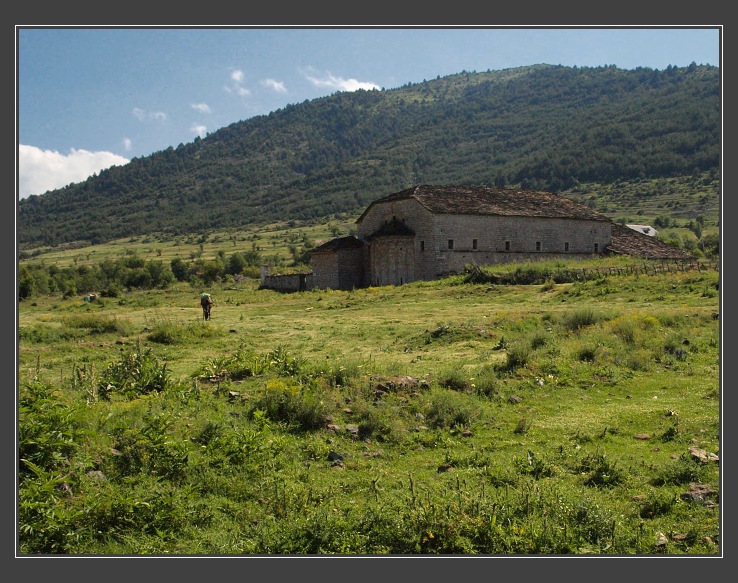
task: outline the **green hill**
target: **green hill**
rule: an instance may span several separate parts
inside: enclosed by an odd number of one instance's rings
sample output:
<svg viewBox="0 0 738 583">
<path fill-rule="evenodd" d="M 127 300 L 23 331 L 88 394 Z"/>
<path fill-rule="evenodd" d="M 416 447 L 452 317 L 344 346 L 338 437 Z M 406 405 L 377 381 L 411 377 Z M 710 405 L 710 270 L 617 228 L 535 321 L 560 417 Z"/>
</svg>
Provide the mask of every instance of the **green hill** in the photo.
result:
<svg viewBox="0 0 738 583">
<path fill-rule="evenodd" d="M 497 71 L 467 72 L 388 90 L 341 93 L 289 106 L 266 115 L 231 124 L 207 136 L 104 171 L 86 181 L 19 201 L 16 219 L 20 249 L 74 242 L 97 244 L 119 238 L 153 233 L 188 234 L 265 224 L 278 220 L 317 221 L 338 213 L 358 213 L 372 200 L 419 183 L 515 186 L 588 196 L 593 205 L 611 205 L 630 184 L 687 177 L 703 181 L 694 202 L 695 212 L 718 208 L 720 140 L 720 68 L 694 65 L 682 68 L 621 70 L 613 66 L 585 68 L 542 65 Z M 652 204 L 651 199 L 665 194 L 657 184 L 651 188 L 629 188 L 618 211 L 635 215 L 640 205 L 671 216 L 679 210 Z M 607 186 L 604 200 L 582 187 L 594 183 Z"/>
</svg>

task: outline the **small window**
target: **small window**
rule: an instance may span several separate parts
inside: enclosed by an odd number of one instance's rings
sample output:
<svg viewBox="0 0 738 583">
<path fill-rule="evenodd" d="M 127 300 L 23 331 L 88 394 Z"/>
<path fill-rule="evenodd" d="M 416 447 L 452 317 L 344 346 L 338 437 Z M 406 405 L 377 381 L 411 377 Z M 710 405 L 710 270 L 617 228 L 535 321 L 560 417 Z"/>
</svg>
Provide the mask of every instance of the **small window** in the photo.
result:
<svg viewBox="0 0 738 583">
<path fill-rule="evenodd" d="M 598 243 L 594 243 L 594 252 L 597 253 L 599 252 L 599 247 Z"/>
<path fill-rule="evenodd" d="M 454 243 L 453 239 L 449 239 L 448 242 L 448 249 L 450 250 L 454 248 Z"/>
<path fill-rule="evenodd" d="M 565 252 L 568 252 L 569 250 L 569 242 L 565 242 L 564 244 L 564 248 Z"/>
<path fill-rule="evenodd" d="M 472 242 L 472 249 L 476 250 L 478 247 L 478 241 L 477 239 L 473 239 Z"/>
<path fill-rule="evenodd" d="M 420 250 L 421 252 L 425 250 L 425 243 L 422 239 L 420 242 Z"/>
<path fill-rule="evenodd" d="M 541 251 L 541 242 L 536 242 L 536 251 Z"/>
<path fill-rule="evenodd" d="M 510 251 L 511 245 L 510 246 L 510 241 L 505 241 L 505 251 Z"/>
</svg>

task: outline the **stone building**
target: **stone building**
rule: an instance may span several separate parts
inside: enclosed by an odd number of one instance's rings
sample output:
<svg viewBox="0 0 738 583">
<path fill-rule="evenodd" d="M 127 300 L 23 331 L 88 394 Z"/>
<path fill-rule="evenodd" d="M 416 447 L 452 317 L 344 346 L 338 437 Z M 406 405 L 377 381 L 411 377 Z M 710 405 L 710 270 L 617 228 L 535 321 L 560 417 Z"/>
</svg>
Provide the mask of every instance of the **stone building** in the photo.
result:
<svg viewBox="0 0 738 583">
<path fill-rule="evenodd" d="M 467 265 L 485 265 L 552 257 L 582 258 L 619 251 L 613 243 L 613 221 L 589 207 L 550 192 L 482 187 L 420 185 L 390 195 L 372 202 L 357 220 L 358 237 L 343 237 L 329 241 L 313 250 L 311 257 L 315 288 L 349 289 L 368 286 L 399 285 L 419 280 L 431 280 L 462 272 Z M 632 230 L 632 235 L 647 237 L 665 256 L 672 252 L 684 259 L 684 254 Z M 616 230 L 621 240 L 627 236 L 630 249 L 639 247 L 620 228 Z"/>
</svg>

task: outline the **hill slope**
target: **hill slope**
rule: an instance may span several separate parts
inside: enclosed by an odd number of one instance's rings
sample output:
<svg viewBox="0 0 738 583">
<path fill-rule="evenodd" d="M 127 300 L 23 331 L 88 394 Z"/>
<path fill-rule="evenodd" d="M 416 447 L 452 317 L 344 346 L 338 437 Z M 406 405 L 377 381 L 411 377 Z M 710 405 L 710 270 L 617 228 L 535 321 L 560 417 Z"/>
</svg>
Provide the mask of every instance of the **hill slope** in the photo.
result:
<svg viewBox="0 0 738 583">
<path fill-rule="evenodd" d="M 340 93 L 295 105 L 228 126 L 207 136 L 101 172 L 85 182 L 19 201 L 17 223 L 20 248 L 80 241 L 94 244 L 122 237 L 156 232 L 189 233 L 266 223 L 281 219 L 310 220 L 344 212 L 359 213 L 370 201 L 418 183 L 497 185 L 562 191 L 583 182 L 615 183 L 619 180 L 718 173 L 720 145 L 720 69 L 694 65 L 683 68 L 621 70 L 614 67 L 576 68 L 543 65 L 480 73 L 463 73 L 389 90 Z"/>
</svg>

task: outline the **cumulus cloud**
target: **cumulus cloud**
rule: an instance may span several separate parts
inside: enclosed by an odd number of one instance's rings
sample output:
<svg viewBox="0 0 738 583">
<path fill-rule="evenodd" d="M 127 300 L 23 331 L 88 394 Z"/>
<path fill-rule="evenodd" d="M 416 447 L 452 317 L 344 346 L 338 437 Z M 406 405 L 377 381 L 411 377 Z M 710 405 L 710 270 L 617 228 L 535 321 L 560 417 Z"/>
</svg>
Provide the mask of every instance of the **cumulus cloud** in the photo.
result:
<svg viewBox="0 0 738 583">
<path fill-rule="evenodd" d="M 235 70 L 231 72 L 230 78 L 233 84 L 224 86 L 224 90 L 229 93 L 234 93 L 241 97 L 247 97 L 251 95 L 251 91 L 247 88 L 240 86 L 244 79 L 244 75 L 243 71 L 239 70 Z"/>
<path fill-rule="evenodd" d="M 272 89 L 279 93 L 286 93 L 287 90 L 283 82 L 279 82 L 273 79 L 269 78 L 261 81 L 262 86 Z"/>
<path fill-rule="evenodd" d="M 25 198 L 32 194 L 42 194 L 48 191 L 64 187 L 72 183 L 81 182 L 100 171 L 112 166 L 128 164 L 129 160 L 124 157 L 108 152 L 92 152 L 85 150 L 70 149 L 69 154 L 65 155 L 56 151 L 42 150 L 36 147 L 25 145 L 18 145 L 18 198 Z"/>
<path fill-rule="evenodd" d="M 380 86 L 371 82 L 362 82 L 352 78 L 348 79 L 337 77 L 328 72 L 318 76 L 314 75 L 312 70 L 303 72 L 303 76 L 316 87 L 330 89 L 337 91 L 355 91 L 361 89 L 369 90 L 376 89 L 380 89 Z"/>
<path fill-rule="evenodd" d="M 212 113 L 212 111 L 210 107 L 205 103 L 193 103 L 195 104 L 191 104 L 191 107 L 197 111 L 201 113 L 204 113 L 208 114 Z"/>
<path fill-rule="evenodd" d="M 194 124 L 190 127 L 190 131 L 192 132 L 201 138 L 205 137 L 207 133 L 207 128 L 205 125 L 199 124 Z"/>
<path fill-rule="evenodd" d="M 139 120 L 142 121 L 152 120 L 161 122 L 166 120 L 168 118 L 164 112 L 149 112 L 144 110 L 140 108 L 134 108 L 132 111 L 132 115 Z"/>
</svg>

